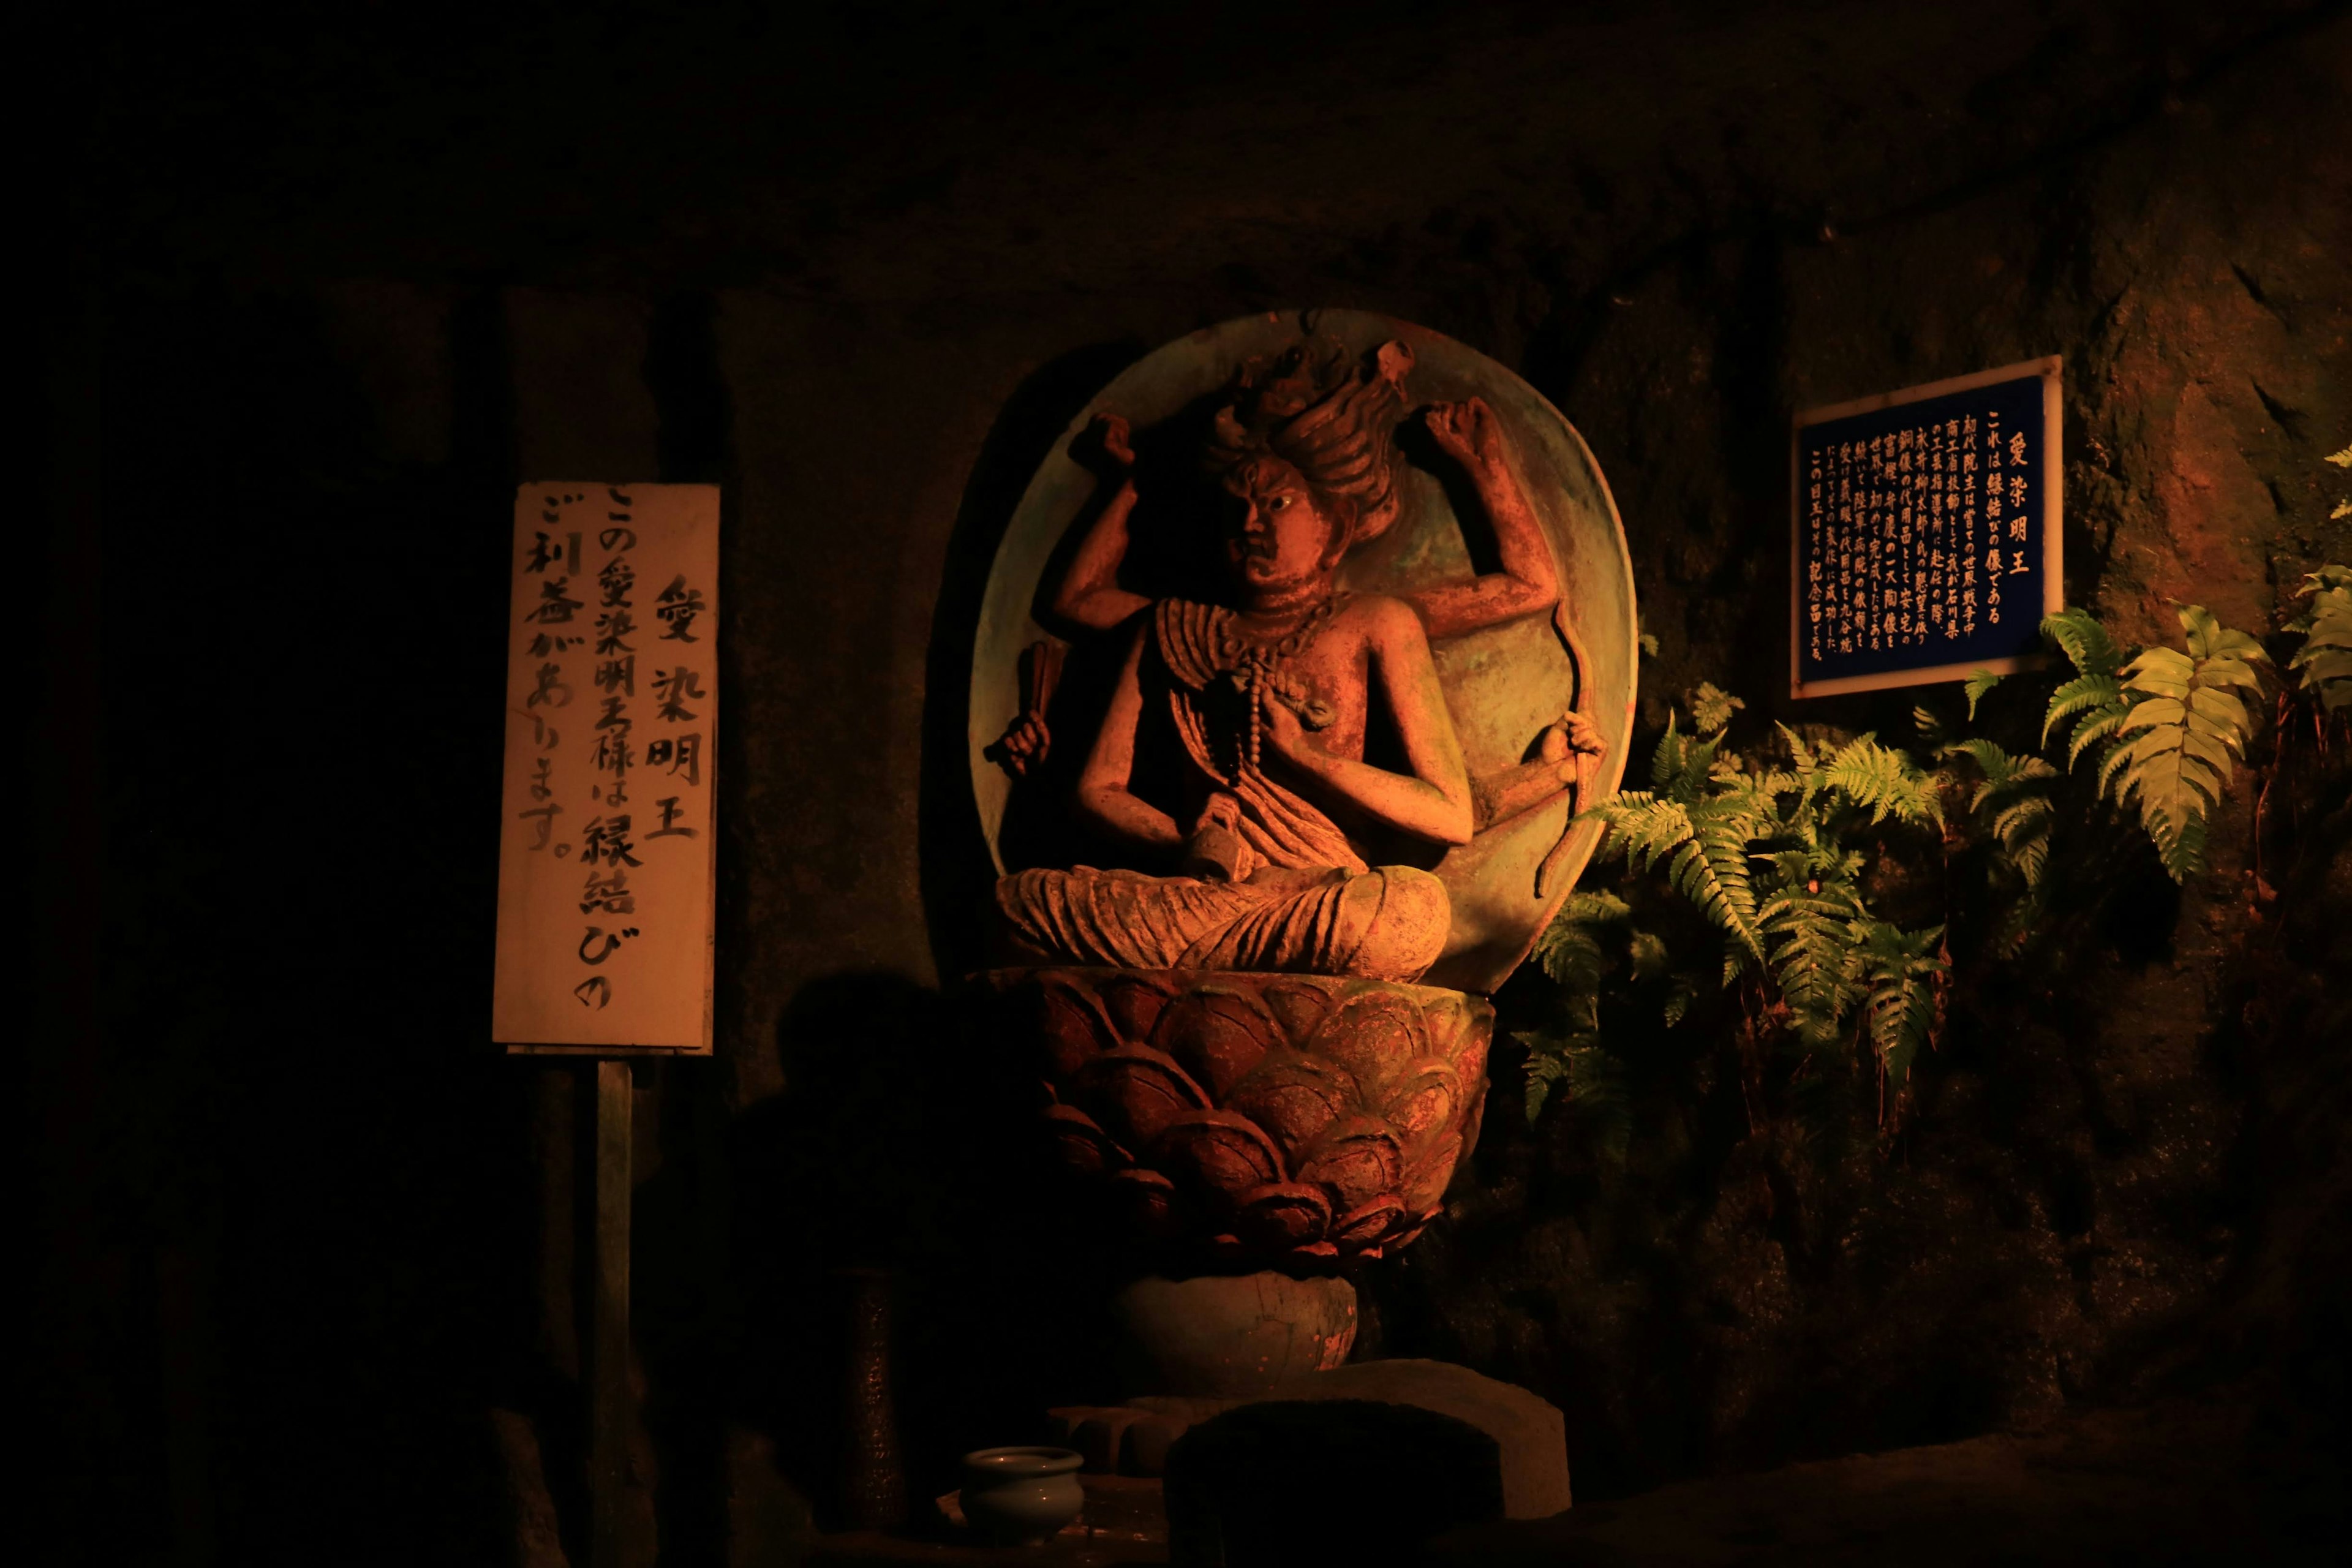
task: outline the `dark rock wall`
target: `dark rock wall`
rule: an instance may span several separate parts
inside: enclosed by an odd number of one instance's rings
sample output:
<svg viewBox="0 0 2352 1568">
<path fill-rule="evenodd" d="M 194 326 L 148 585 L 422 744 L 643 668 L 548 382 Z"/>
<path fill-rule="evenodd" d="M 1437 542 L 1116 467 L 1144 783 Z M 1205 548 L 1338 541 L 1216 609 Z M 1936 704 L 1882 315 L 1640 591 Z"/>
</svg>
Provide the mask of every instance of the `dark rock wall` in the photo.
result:
<svg viewBox="0 0 2352 1568">
<path fill-rule="evenodd" d="M 2178 595 L 2260 627 L 2320 559 L 2352 559 L 2320 457 L 2352 437 L 2352 26 L 2340 5 L 1989 4 L 1966 6 L 1055 7 L 971 24 L 942 10 L 424 15 L 66 38 L 48 176 L 58 236 L 41 323 L 51 396 L 43 656 L 58 815 L 39 828 L 41 1034 L 27 1073 L 56 1515 L 83 1559 L 580 1555 L 576 1070 L 499 1060 L 487 1047 L 504 529 L 516 480 L 576 475 L 723 483 L 728 608 L 719 1056 L 639 1068 L 640 1524 L 684 1563 L 792 1538 L 827 1500 L 829 1264 L 896 1260 L 908 1268 L 903 1396 L 919 1481 L 1084 1373 L 1052 1309 L 1023 1316 L 1067 1238 L 1026 1220 L 940 983 L 967 966 L 984 872 L 962 784 L 961 660 L 996 528 L 1067 416 L 1133 356 L 1196 325 L 1279 304 L 1345 304 L 1423 321 L 1518 367 L 1580 426 L 1617 490 L 1650 630 L 1644 717 L 1703 678 L 1780 712 L 1789 411 L 2051 352 L 2067 355 L 2068 595 L 2147 637 Z M 1906 1139 L 1825 1176 L 1732 1131 L 1703 1095 L 1656 1121 L 1633 1181 L 1604 1182 L 1558 1121 L 1526 1131 L 1507 1080 L 1451 1222 L 1370 1283 L 1372 1346 L 1457 1359 L 1560 1403 L 1585 1497 L 1721 1466 L 1965 1435 L 2134 1394 L 2188 1369 L 2343 1387 L 2326 1329 L 2343 1319 L 2345 871 L 2323 836 L 2284 918 L 2250 936 L 2243 799 L 2214 875 L 2084 951 L 2047 997 L 1989 999 L 1926 1074 Z M 1806 718 L 1893 728 L 1909 699 L 1812 704 Z"/>
</svg>

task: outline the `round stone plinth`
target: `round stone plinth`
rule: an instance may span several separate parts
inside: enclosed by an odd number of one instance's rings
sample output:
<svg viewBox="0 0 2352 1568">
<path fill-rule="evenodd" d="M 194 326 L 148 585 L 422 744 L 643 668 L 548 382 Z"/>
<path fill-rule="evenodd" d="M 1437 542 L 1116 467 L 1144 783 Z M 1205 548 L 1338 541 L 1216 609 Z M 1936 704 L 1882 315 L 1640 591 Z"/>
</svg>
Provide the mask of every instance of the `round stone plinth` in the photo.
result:
<svg viewBox="0 0 2352 1568">
<path fill-rule="evenodd" d="M 1237 1398 L 1260 1396 L 1289 1380 L 1341 1366 L 1353 1344 L 1358 1326 L 1356 1291 L 1347 1280 L 1334 1278 L 1298 1279 L 1265 1270 L 1247 1275 L 1171 1279 L 1150 1276 L 1120 1291 L 1113 1305 L 1133 1362 L 1129 1375 L 1153 1394 Z"/>
</svg>

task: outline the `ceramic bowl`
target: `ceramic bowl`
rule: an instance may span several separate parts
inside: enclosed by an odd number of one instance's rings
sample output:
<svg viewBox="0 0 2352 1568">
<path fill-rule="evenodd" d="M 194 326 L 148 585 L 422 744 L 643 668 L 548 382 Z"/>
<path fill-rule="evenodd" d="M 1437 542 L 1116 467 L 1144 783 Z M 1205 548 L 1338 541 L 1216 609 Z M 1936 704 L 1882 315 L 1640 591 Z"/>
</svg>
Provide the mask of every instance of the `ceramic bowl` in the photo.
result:
<svg viewBox="0 0 2352 1568">
<path fill-rule="evenodd" d="M 967 1523 L 980 1535 L 1003 1543 L 1036 1542 L 1051 1537 L 1080 1514 L 1086 1499 L 1076 1475 L 1083 1459 L 1075 1450 L 1048 1447 L 1014 1446 L 981 1449 L 964 1456 L 961 1507 Z"/>
</svg>

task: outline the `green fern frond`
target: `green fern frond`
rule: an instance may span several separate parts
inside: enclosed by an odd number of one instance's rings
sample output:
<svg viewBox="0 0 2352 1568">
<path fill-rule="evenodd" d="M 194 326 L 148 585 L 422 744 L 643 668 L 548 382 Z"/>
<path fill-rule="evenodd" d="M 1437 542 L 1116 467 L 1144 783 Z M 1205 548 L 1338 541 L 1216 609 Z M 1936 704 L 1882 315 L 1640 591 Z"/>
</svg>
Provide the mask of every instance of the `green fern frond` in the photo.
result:
<svg viewBox="0 0 2352 1568">
<path fill-rule="evenodd" d="M 1801 885 L 1768 902 L 1759 914 L 1759 923 L 1773 944 L 1771 966 L 1774 981 L 1790 1009 L 1791 1025 L 1807 1050 L 1835 1044 L 1846 1019 L 1864 994 L 1857 972 L 1851 930 L 1866 912 L 1856 891 L 1848 884 L 1822 883 L 1815 892 Z"/>
<path fill-rule="evenodd" d="M 1942 937 L 1941 926 L 1907 933 L 1884 921 L 1856 922 L 1853 933 L 1861 951 L 1869 995 L 1864 1006 L 1864 1031 L 1893 1087 L 1904 1084 L 1919 1052 L 1932 1046 L 1936 1032 L 1939 985 L 1946 973 L 1945 960 L 1932 952 Z"/>
<path fill-rule="evenodd" d="M 1711 682 L 1703 681 L 1689 696 L 1689 706 L 1696 731 L 1702 736 L 1711 736 L 1726 728 L 1736 711 L 1746 708 L 1744 700 L 1717 688 Z"/>
<path fill-rule="evenodd" d="M 1686 802 L 1628 791 L 1592 808 L 1587 815 L 1606 822 L 1613 830 L 1600 852 L 1604 858 L 1622 857 L 1635 874 L 1661 868 L 1671 885 L 1741 952 L 1760 961 L 1764 952 L 1755 929 L 1755 900 L 1747 861 L 1752 815 L 1716 801 Z"/>
<path fill-rule="evenodd" d="M 2202 605 L 2182 605 L 2177 613 L 2187 637 L 2189 656 L 2199 662 L 2229 658 L 2267 662 L 2268 655 L 2257 639 L 2249 634 L 2222 626 Z M 2255 684 L 2250 669 L 2245 672 L 2248 684 Z"/>
<path fill-rule="evenodd" d="M 2032 886 L 2012 905 L 1996 932 L 1991 944 L 1993 953 L 2000 958 L 2012 958 L 2021 952 L 2046 911 L 2046 902 L 2042 890 L 2037 886 Z"/>
<path fill-rule="evenodd" d="M 2168 647 L 2158 647 L 2145 649 L 2125 668 L 2125 687 L 2144 701 L 2153 698 L 2185 699 L 2196 672 L 2196 662 L 2187 653 Z"/>
<path fill-rule="evenodd" d="M 2308 575 L 2300 595 L 2315 600 L 2311 611 L 2287 628 L 2305 633 L 2306 640 L 2289 663 L 2304 690 L 2315 697 L 2326 712 L 2352 707 L 2352 568 L 2331 564 Z"/>
<path fill-rule="evenodd" d="M 2180 882 L 2203 869 L 2207 816 L 2217 806 L 2235 766 L 2243 758 L 2255 720 L 2230 688 L 2261 691 L 2261 681 L 2252 665 L 2267 657 L 2252 637 L 2222 626 L 2202 605 L 2182 605 L 2179 612 L 2188 651 L 2161 647 L 2145 649 L 2126 668 L 2124 685 L 2138 700 L 2114 729 L 2119 741 L 2101 762 L 2097 787 L 2119 806 L 2135 806 L 2168 873 Z"/>
<path fill-rule="evenodd" d="M 1716 810 L 1702 805 L 1689 814 L 1690 837 L 1676 851 L 1668 870 L 1669 879 L 1679 892 L 1749 957 L 1761 962 L 1765 952 L 1756 925 L 1756 902 L 1748 864 L 1748 819 L 1745 813 Z"/>
<path fill-rule="evenodd" d="M 2083 609 L 2070 606 L 2043 618 L 2040 632 L 2064 652 L 2080 674 L 2116 674 L 2127 657 L 2098 621 Z"/>
<path fill-rule="evenodd" d="M 1564 1051 L 1552 1049 L 1547 1037 L 1528 1032 L 1517 1032 L 1512 1037 L 1527 1050 L 1524 1109 L 1526 1119 L 1532 1127 L 1557 1086 L 1567 1077 L 1568 1068 Z"/>
<path fill-rule="evenodd" d="M 2001 675 L 1980 668 L 1971 673 L 1963 683 L 1963 690 L 1966 698 L 1968 717 L 1970 721 L 1974 721 L 1978 705 L 1981 699 L 2000 682 Z"/>
<path fill-rule="evenodd" d="M 1906 752 L 1878 744 L 1872 735 L 1864 734 L 1838 751 L 1822 772 L 1825 784 L 1844 794 L 1856 806 L 1870 810 L 1874 826 L 1890 816 L 1913 826 L 1941 825 L 1942 808 L 1916 763 Z"/>
<path fill-rule="evenodd" d="M 1664 975 L 1667 971 L 1670 962 L 1668 952 L 1663 941 L 1653 932 L 1636 930 L 1630 932 L 1629 966 L 1633 979 L 1644 982 Z"/>
<path fill-rule="evenodd" d="M 1976 764 L 1981 779 L 1969 804 L 1972 812 L 1992 798 L 2008 794 L 2030 783 L 2054 779 L 2060 775 L 2046 763 L 2033 755 L 2014 756 L 1989 739 L 1970 738 L 1945 746 L 1939 754 L 1948 757 L 1966 757 Z"/>
<path fill-rule="evenodd" d="M 1565 1071 L 1555 1080 L 1564 1085 L 1571 1110 L 1603 1163 L 1622 1167 L 1628 1152 L 1632 1128 L 1632 1101 L 1622 1062 L 1598 1044 L 1578 1044 L 1561 1053 Z"/>
<path fill-rule="evenodd" d="M 2037 835 L 2045 834 L 2055 815 L 2048 798 L 2034 796 L 2018 800 L 1998 811 L 1991 824 L 1991 831 L 1996 840 L 2013 851 L 2016 847 L 2030 840 Z"/>
<path fill-rule="evenodd" d="M 1623 791 L 1580 815 L 1603 822 L 1612 831 L 1596 853 L 1601 860 L 1622 858 L 1630 870 L 1638 874 L 1671 854 L 1691 837 L 1691 826 L 1685 804 L 1644 791 Z"/>
<path fill-rule="evenodd" d="M 1667 1028 L 1677 1026 L 1688 1014 L 1697 996 L 1697 976 L 1687 971 L 1675 973 L 1673 977 L 1662 1008 L 1663 1022 Z"/>
<path fill-rule="evenodd" d="M 2078 715 L 2095 717 L 2128 706 L 2131 700 L 2117 676 L 2111 674 L 2095 673 L 2079 676 L 2060 685 L 2049 698 L 2041 741 L 2047 745 L 2053 730 L 2063 721 Z"/>
<path fill-rule="evenodd" d="M 2067 763 L 2070 770 L 2076 765 L 2084 754 L 2097 743 L 2114 738 L 2129 716 L 2128 706 L 2103 710 L 2086 719 L 2077 726 L 2069 742 Z"/>
<path fill-rule="evenodd" d="M 1604 890 L 1574 892 L 1536 941 L 1535 957 L 1548 975 L 1578 994 L 1597 992 L 1608 964 L 1608 955 L 1600 940 L 1601 932 L 1626 923 L 1632 910 L 1615 894 Z"/>
<path fill-rule="evenodd" d="M 2203 816 L 2186 818 L 2176 823 L 2167 817 L 2160 826 L 2150 828 L 2166 870 L 2177 883 L 2186 883 L 2190 877 L 2202 874 L 2207 868 L 2206 850 L 2208 827 Z"/>
<path fill-rule="evenodd" d="M 1705 794 L 1706 782 L 1715 766 L 1719 738 L 1702 740 L 1679 731 L 1675 715 L 1670 712 L 1668 725 L 1654 752 L 1651 767 L 1652 784 L 1657 793 L 1686 804 L 1697 800 Z"/>
</svg>

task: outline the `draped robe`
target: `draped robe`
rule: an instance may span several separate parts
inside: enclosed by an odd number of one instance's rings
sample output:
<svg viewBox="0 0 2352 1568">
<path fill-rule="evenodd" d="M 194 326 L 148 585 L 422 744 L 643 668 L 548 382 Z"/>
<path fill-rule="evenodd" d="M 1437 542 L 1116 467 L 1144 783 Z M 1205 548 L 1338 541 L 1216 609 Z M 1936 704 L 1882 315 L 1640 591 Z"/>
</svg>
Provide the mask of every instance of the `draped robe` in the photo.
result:
<svg viewBox="0 0 2352 1568">
<path fill-rule="evenodd" d="M 1230 611 L 1172 598 L 1155 605 L 1139 675 L 1146 699 L 1139 724 L 1169 723 L 1188 765 L 1187 801 L 1226 797 L 1242 848 L 1232 880 L 1156 876 L 1118 868 L 1027 869 L 997 884 L 998 936 L 1011 957 L 1024 963 L 1069 963 L 1148 969 L 1194 968 L 1322 973 L 1401 981 L 1415 980 L 1440 955 L 1451 920 L 1446 895 L 1436 877 L 1412 867 L 1370 868 L 1328 814 L 1260 768 L 1250 727 L 1259 681 L 1280 678 L 1280 662 L 1230 635 Z"/>
</svg>

